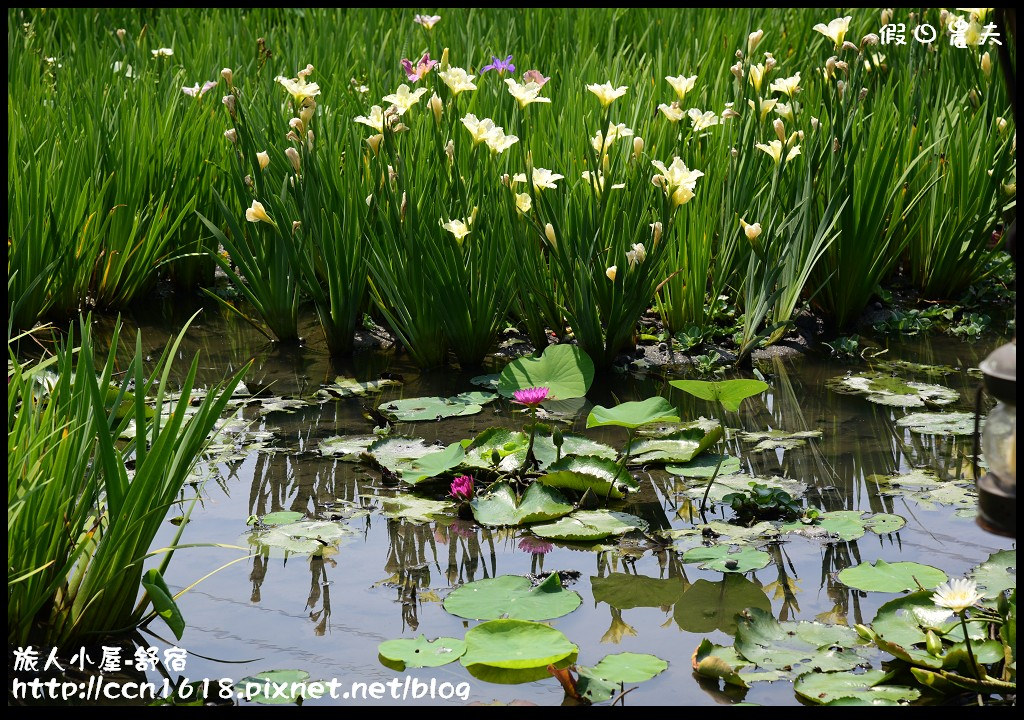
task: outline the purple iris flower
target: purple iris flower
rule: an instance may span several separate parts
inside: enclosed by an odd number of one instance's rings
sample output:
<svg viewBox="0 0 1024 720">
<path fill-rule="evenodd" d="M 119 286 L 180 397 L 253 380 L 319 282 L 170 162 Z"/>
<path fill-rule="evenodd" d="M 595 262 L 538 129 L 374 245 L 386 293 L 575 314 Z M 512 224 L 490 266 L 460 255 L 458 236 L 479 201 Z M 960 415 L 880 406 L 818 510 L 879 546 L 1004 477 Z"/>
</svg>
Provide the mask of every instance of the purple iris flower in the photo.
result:
<svg viewBox="0 0 1024 720">
<path fill-rule="evenodd" d="M 511 73 L 515 71 L 515 67 L 512 63 L 513 56 L 509 55 L 504 60 L 500 60 L 497 56 L 492 56 L 492 63 L 485 66 L 480 69 L 481 74 L 489 70 L 493 70 L 497 71 L 499 75 L 503 75 L 506 71 Z"/>
<path fill-rule="evenodd" d="M 426 52 L 415 65 L 409 59 L 403 58 L 401 61 L 401 65 L 409 80 L 414 83 L 419 81 L 429 73 L 432 68 L 438 65 L 438 61 L 431 60 L 428 52 Z"/>
</svg>

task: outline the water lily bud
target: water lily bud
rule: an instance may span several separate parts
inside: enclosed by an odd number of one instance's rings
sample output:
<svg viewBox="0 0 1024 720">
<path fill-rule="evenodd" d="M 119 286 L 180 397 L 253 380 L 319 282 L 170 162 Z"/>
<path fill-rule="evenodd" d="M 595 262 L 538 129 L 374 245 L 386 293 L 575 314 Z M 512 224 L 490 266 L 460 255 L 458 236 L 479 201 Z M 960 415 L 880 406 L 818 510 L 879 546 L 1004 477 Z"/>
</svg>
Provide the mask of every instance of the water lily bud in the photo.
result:
<svg viewBox="0 0 1024 720">
<path fill-rule="evenodd" d="M 730 70 L 738 80 L 743 80 L 744 76 L 743 67 L 741 62 L 737 62 L 737 63 L 730 67 Z"/>
<path fill-rule="evenodd" d="M 638 161 L 640 160 L 644 149 L 644 141 L 642 137 L 636 136 L 633 140 L 633 157 Z"/>
<path fill-rule="evenodd" d="M 228 140 L 233 143 L 237 143 L 237 133 L 236 129 L 232 128 L 224 132 L 224 137 Z"/>
<path fill-rule="evenodd" d="M 764 34 L 762 28 L 748 34 L 747 46 L 748 50 L 748 54 L 752 54 L 760 42 Z"/>
<path fill-rule="evenodd" d="M 269 154 L 265 151 L 259 152 L 256 155 L 260 169 L 265 170 L 268 165 L 270 161 Z"/>
<path fill-rule="evenodd" d="M 663 230 L 663 226 L 660 221 L 656 221 L 649 226 L 652 228 L 652 246 L 656 247 L 662 236 Z"/>
<path fill-rule="evenodd" d="M 858 100 L 863 101 L 867 96 L 869 91 L 867 87 L 862 87 L 858 95 Z"/>
<path fill-rule="evenodd" d="M 292 226 L 292 234 L 294 235 L 301 227 L 301 221 L 293 221 Z"/>
<path fill-rule="evenodd" d="M 300 173 L 300 167 L 301 161 L 298 153 L 294 147 L 288 147 L 285 151 L 286 156 L 293 169 L 296 173 Z"/>
<path fill-rule="evenodd" d="M 819 119 L 815 117 L 811 116 L 811 124 L 812 128 L 816 131 L 819 129 L 820 123 Z"/>
<path fill-rule="evenodd" d="M 116 34 L 119 40 L 119 41 L 123 42 L 126 35 L 126 29 L 122 28 L 120 28 L 116 30 Z"/>
<path fill-rule="evenodd" d="M 617 272 L 617 266 L 613 265 L 606 269 L 606 276 L 610 281 L 614 282 L 616 278 Z"/>
<path fill-rule="evenodd" d="M 878 35 L 874 33 L 870 33 L 863 36 L 861 43 L 862 47 L 872 45 L 877 45 L 880 40 Z"/>
<path fill-rule="evenodd" d="M 933 656 L 938 657 L 942 655 L 943 645 L 941 640 L 933 631 L 929 629 L 926 638 L 926 648 L 929 654 Z"/>
<path fill-rule="evenodd" d="M 371 149 L 375 156 L 378 154 L 380 145 L 383 139 L 383 134 L 377 134 L 367 138 L 365 141 Z"/>
<path fill-rule="evenodd" d="M 987 79 L 991 76 L 992 66 L 991 58 L 989 52 L 986 51 L 982 56 L 981 61 L 981 68 Z"/>
<path fill-rule="evenodd" d="M 785 142 L 786 137 L 785 132 L 785 127 L 784 123 L 781 118 L 776 118 L 773 122 L 773 127 L 777 136 L 781 142 Z"/>
<path fill-rule="evenodd" d="M 765 72 L 768 73 L 772 71 L 775 66 L 776 66 L 777 62 L 771 52 L 765 52 Z"/>
<path fill-rule="evenodd" d="M 869 627 L 862 624 L 856 624 L 854 627 L 859 636 L 863 639 L 869 641 L 873 641 L 876 636 L 873 630 Z"/>
<path fill-rule="evenodd" d="M 556 427 L 552 433 L 552 441 L 553 445 L 557 448 L 561 448 L 563 444 L 564 440 L 563 435 L 560 429 Z"/>
<path fill-rule="evenodd" d="M 491 462 L 493 466 L 498 466 L 502 460 L 501 455 L 498 449 L 494 448 L 491 454 Z"/>
<path fill-rule="evenodd" d="M 225 79 L 228 86 L 231 87 L 233 82 L 233 71 L 229 68 L 226 67 L 221 70 L 221 76 Z"/>
<path fill-rule="evenodd" d="M 551 223 L 547 223 L 544 228 L 545 236 L 548 241 L 552 247 L 557 247 L 556 236 L 555 231 Z"/>
<path fill-rule="evenodd" d="M 893 8 L 886 8 L 882 9 L 880 14 L 881 26 L 885 26 L 890 24 L 893 14 Z"/>
<path fill-rule="evenodd" d="M 236 114 L 236 97 L 232 94 L 223 97 L 222 102 L 228 110 L 232 118 L 234 118 Z"/>
<path fill-rule="evenodd" d="M 438 69 L 441 72 L 445 72 L 450 69 L 449 58 L 449 48 L 445 47 L 443 50 L 439 64 Z"/>
</svg>

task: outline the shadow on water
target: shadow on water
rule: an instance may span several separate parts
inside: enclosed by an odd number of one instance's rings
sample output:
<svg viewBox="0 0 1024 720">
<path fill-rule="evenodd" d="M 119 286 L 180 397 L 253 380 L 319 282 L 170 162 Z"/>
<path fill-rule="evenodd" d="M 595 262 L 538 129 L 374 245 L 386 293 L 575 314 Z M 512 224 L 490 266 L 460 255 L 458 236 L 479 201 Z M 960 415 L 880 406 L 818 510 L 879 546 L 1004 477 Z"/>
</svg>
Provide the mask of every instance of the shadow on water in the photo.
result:
<svg viewBox="0 0 1024 720">
<path fill-rule="evenodd" d="M 899 532 L 828 544 L 802 538 L 768 545 L 769 565 L 752 573 L 724 575 L 683 563 L 671 546 L 654 544 L 611 551 L 544 541 L 525 531 L 483 528 L 451 517 L 427 522 L 385 516 L 382 501 L 395 493 L 370 467 L 319 455 L 318 444 L 328 437 L 373 431 L 362 403 L 465 392 L 473 375 L 497 370 L 419 372 L 403 355 L 371 350 L 334 362 L 315 340 L 307 347 L 279 347 L 251 327 L 207 304 L 182 345 L 182 359 L 201 353 L 201 384 L 216 382 L 251 359 L 255 364 L 245 383 L 252 394 L 307 398 L 339 375 L 367 381 L 388 373 L 405 381 L 371 400 L 347 397 L 261 417 L 246 407 L 252 430 L 273 434 L 262 451 L 246 452 L 213 468 L 185 536 L 187 542 L 247 545 L 246 517 L 289 509 L 317 519 L 357 510 L 337 551 L 313 557 L 256 550 L 250 558 L 218 572 L 179 600 L 189 627 L 179 644 L 191 651 L 188 677 L 238 677 L 271 668 L 300 668 L 317 677 L 383 683 L 395 675 L 377 661 L 377 644 L 393 637 L 461 637 L 472 624 L 445 612 L 440 603 L 452 586 L 497 575 L 573 571 L 570 587 L 584 597 L 581 608 L 551 623 L 580 646 L 580 663 L 591 665 L 606 654 L 624 651 L 653 653 L 671 662 L 669 670 L 628 695 L 632 704 L 798 703 L 789 683 L 758 683 L 746 692 L 698 679 L 690 670 L 690 656 L 703 637 L 728 645 L 736 611 L 752 606 L 771 610 L 776 617 L 848 624 L 867 622 L 892 594 L 851 591 L 837 580 L 838 571 L 861 562 L 912 560 L 937 565 L 954 578 L 1010 543 L 985 533 L 948 507 L 922 505 L 884 492 L 878 477 L 928 467 L 947 480 L 968 479 L 969 439 L 917 435 L 895 424 L 904 412 L 827 390 L 825 380 L 863 367 L 812 356 L 760 366 L 772 389 L 723 419 L 733 431 L 821 431 L 823 436 L 795 449 L 756 451 L 732 431 L 727 441 L 729 454 L 741 458 L 743 473 L 791 478 L 807 484 L 807 503 L 822 510 L 856 510 L 899 514 L 907 523 Z M 976 379 L 967 373 L 995 342 L 967 344 L 946 338 L 920 338 L 890 342 L 886 358 L 952 366 L 956 371 L 941 380 L 963 395 L 955 409 L 967 410 Z M 599 377 L 571 428 L 582 431 L 589 406 L 664 395 L 677 404 L 685 419 L 711 414 L 710 406 L 669 387 L 666 377 L 626 374 Z M 693 504 L 682 494 L 682 480 L 659 469 L 643 468 L 638 474 L 642 489 L 623 507 L 658 528 L 684 528 Z M 472 700 L 527 700 L 541 704 L 561 704 L 563 692 L 553 680 L 517 685 L 494 685 L 472 678 L 459 663 L 427 671 L 406 671 L 418 679 L 472 683 Z M 442 444 L 473 436 L 489 426 L 519 427 L 524 416 L 500 401 L 472 416 L 396 426 L 395 431 Z M 197 308 L 166 303 L 135 314 L 122 334 L 126 356 L 140 326 L 145 346 L 153 355 Z M 182 549 L 169 568 L 168 583 L 179 590 L 239 555 L 237 549 Z M 588 435 L 620 448 L 626 440 L 623 431 L 608 427 Z M 101 316 L 96 337 L 108 336 L 114 319 Z M 197 657 L 250 661 L 239 666 Z M 169 524 L 158 541 L 170 541 L 174 528 Z M 313 320 L 308 317 L 303 330 L 313 336 Z M 429 497 L 444 499 L 442 488 Z"/>
</svg>

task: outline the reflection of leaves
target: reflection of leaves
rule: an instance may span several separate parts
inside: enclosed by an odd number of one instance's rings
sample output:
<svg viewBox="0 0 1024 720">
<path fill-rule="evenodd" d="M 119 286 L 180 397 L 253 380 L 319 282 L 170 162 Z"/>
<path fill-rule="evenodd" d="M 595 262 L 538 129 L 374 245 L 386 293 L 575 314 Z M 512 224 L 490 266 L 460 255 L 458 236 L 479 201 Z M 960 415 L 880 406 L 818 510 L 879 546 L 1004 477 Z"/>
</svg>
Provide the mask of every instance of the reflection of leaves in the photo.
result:
<svg viewBox="0 0 1024 720">
<path fill-rule="evenodd" d="M 787 432 L 779 430 L 758 432 L 739 432 L 738 436 L 740 440 L 750 443 L 756 443 L 751 451 L 757 452 L 778 449 L 792 449 L 806 445 L 809 438 L 817 439 L 822 437 L 822 431 L 818 430 L 814 431 Z"/>
<path fill-rule="evenodd" d="M 563 616 L 575 610 L 582 602 L 578 593 L 563 589 L 559 573 L 552 573 L 545 581 L 535 587 L 525 577 L 510 575 L 471 582 L 456 589 L 444 600 L 443 607 L 448 612 L 462 618 L 481 620 L 490 620 L 504 617 L 523 620 L 546 620 Z"/>
<path fill-rule="evenodd" d="M 865 372 L 832 378 L 825 385 L 836 392 L 864 396 L 868 401 L 878 404 L 900 407 L 922 407 L 926 405 L 949 405 L 959 400 L 959 392 L 943 386 L 909 381 L 878 372 Z"/>
<path fill-rule="evenodd" d="M 612 621 L 609 628 L 602 636 L 600 642 L 617 644 L 621 643 L 622 638 L 626 636 L 636 637 L 638 633 L 633 627 L 623 621 L 621 615 L 621 610 L 611 606 Z"/>
<path fill-rule="evenodd" d="M 693 583 L 684 593 L 675 606 L 674 619 L 681 629 L 695 633 L 707 633 L 717 629 L 729 634 L 736 633 L 736 615 L 749 607 L 770 611 L 771 604 L 761 587 L 741 575 L 729 573 L 721 581 L 713 582 L 701 579 Z"/>
<path fill-rule="evenodd" d="M 926 589 L 932 589 L 949 578 L 944 572 L 934 567 L 913 562 L 905 562 L 887 563 L 880 558 L 874 565 L 865 563 L 842 570 L 838 576 L 839 580 L 849 587 L 866 591 L 889 592 L 900 592 L 913 589 L 920 586 Z"/>
<path fill-rule="evenodd" d="M 761 668 L 797 672 L 811 669 L 826 672 L 851 669 L 863 663 L 864 659 L 857 653 L 857 647 L 861 645 L 860 637 L 855 630 L 842 626 L 832 626 L 809 622 L 779 622 L 768 612 L 754 608 L 739 620 L 736 635 L 735 647 L 741 656 Z"/>
<path fill-rule="evenodd" d="M 438 516 L 447 514 L 453 507 L 452 503 L 427 499 L 410 494 L 401 494 L 390 498 L 379 498 L 382 502 L 382 513 L 387 517 L 395 519 L 404 519 L 417 524 L 428 523 Z"/>
<path fill-rule="evenodd" d="M 645 576 L 620 573 L 613 573 L 605 577 L 590 577 L 592 592 L 595 603 L 605 602 L 617 609 L 624 610 L 640 607 L 658 607 L 667 608 L 673 606 L 681 597 L 685 589 L 683 581 L 679 578 L 658 579 Z"/>
<path fill-rule="evenodd" d="M 920 691 L 911 687 L 882 684 L 895 675 L 881 670 L 869 670 L 862 673 L 843 672 L 807 673 L 797 678 L 794 683 L 794 691 L 801 697 L 818 705 L 841 699 L 855 699 L 869 705 L 876 700 L 895 702 L 916 700 L 920 695 Z"/>
</svg>

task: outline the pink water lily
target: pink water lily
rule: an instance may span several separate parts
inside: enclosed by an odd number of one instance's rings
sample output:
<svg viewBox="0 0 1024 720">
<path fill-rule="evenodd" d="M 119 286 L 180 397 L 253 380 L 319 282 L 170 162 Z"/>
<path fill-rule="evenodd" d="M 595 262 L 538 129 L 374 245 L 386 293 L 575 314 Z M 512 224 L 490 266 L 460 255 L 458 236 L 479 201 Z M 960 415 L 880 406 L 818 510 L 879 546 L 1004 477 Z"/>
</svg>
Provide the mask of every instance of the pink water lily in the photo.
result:
<svg viewBox="0 0 1024 720">
<path fill-rule="evenodd" d="M 513 396 L 515 402 L 531 407 L 535 407 L 548 398 L 549 392 L 549 388 L 545 387 L 533 387 L 514 391 Z"/>
<path fill-rule="evenodd" d="M 450 496 L 455 499 L 461 501 L 466 501 L 472 498 L 474 490 L 474 477 L 467 475 L 462 475 L 457 477 L 452 481 L 450 489 Z"/>
</svg>

